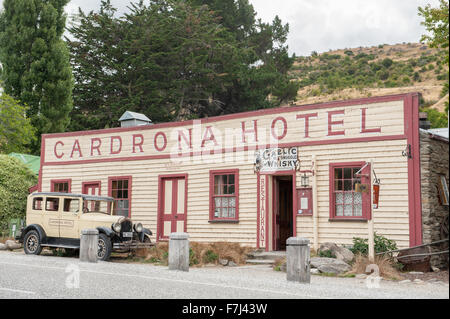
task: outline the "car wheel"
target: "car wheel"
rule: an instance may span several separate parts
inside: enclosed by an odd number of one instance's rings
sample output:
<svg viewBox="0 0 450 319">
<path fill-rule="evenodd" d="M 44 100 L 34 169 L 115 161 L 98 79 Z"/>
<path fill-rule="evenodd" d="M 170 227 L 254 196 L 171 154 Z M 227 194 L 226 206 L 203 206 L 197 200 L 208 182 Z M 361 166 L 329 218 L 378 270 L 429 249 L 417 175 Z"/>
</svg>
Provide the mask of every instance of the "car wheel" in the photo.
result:
<svg viewBox="0 0 450 319">
<path fill-rule="evenodd" d="M 24 252 L 27 254 L 31 254 L 38 255 L 42 252 L 42 247 L 40 241 L 40 237 L 37 231 L 33 230 L 32 230 L 28 232 L 27 232 L 24 239 Z"/>
<path fill-rule="evenodd" d="M 100 235 L 99 233 L 98 246 L 98 259 L 101 260 L 105 261 L 109 259 L 112 251 L 112 245 L 111 241 L 109 237 L 102 233 Z"/>
</svg>

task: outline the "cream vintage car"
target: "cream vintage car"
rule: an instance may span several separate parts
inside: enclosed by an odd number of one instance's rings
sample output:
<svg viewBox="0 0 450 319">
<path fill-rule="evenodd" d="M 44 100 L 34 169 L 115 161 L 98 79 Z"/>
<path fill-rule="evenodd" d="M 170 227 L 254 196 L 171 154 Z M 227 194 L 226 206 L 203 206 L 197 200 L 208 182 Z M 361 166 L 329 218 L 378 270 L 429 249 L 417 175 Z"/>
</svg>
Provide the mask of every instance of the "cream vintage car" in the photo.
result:
<svg viewBox="0 0 450 319">
<path fill-rule="evenodd" d="M 149 247 L 153 245 L 150 239 L 152 232 L 140 223 L 134 223 L 128 218 L 121 216 L 113 215 L 114 198 L 79 194 L 43 192 L 30 194 L 27 201 L 26 224 L 16 238 L 23 244 L 25 253 L 39 255 L 44 247 L 56 247 L 68 249 L 79 249 L 81 230 L 93 228 L 99 230 L 98 251 L 98 259 L 103 260 L 109 259 L 112 251 L 127 251 L 138 248 Z"/>
</svg>

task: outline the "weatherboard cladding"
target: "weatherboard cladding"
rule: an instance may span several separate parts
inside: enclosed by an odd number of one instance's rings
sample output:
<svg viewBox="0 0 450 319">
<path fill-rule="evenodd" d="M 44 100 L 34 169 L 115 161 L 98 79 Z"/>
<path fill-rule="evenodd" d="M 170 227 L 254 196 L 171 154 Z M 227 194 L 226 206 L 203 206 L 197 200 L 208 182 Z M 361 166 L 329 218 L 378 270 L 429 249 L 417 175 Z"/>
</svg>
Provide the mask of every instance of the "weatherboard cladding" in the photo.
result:
<svg viewBox="0 0 450 319">
<path fill-rule="evenodd" d="M 258 148 L 266 148 L 272 141 L 278 141 L 278 147 L 297 147 L 302 170 L 310 169 L 312 154 L 316 155 L 317 192 L 318 212 L 319 243 L 331 241 L 341 244 L 351 244 L 354 236 L 367 238 L 367 222 L 345 221 L 334 222 L 329 220 L 329 163 L 337 163 L 374 160 L 374 168 L 381 184 L 379 209 L 374 210 L 375 231 L 397 241 L 399 248 L 421 243 L 420 197 L 420 176 L 415 178 L 418 174 L 419 157 L 415 152 L 411 160 L 401 154 L 412 143 L 414 153 L 418 132 L 418 94 L 398 95 L 256 111 L 191 121 L 157 124 L 150 126 L 52 134 L 43 135 L 41 159 L 40 191 L 49 191 L 52 179 L 71 178 L 71 189 L 73 193 L 82 192 L 82 182 L 101 181 L 101 194 L 108 194 L 108 176 L 132 176 L 131 205 L 131 217 L 157 232 L 158 224 L 158 176 L 172 174 L 187 174 L 187 230 L 191 240 L 204 242 L 223 241 L 237 242 L 250 246 L 261 246 L 259 190 L 258 183 L 261 177 L 270 180 L 271 176 L 254 173 L 253 151 Z M 210 223 L 209 170 L 228 170 L 239 169 L 239 221 L 235 223 Z M 297 215 L 294 219 L 294 235 L 306 237 L 313 241 L 313 217 Z M 273 229 L 271 206 L 267 205 L 263 218 L 267 226 L 263 234 L 270 237 Z M 297 171 L 295 175 L 296 186 L 300 187 L 301 173 Z M 273 199 L 268 182 L 266 204 Z M 231 134 L 235 134 L 233 145 L 228 141 Z M 269 242 L 262 247 L 271 248 Z M 254 129 L 256 125 L 257 131 L 257 142 Z"/>
</svg>

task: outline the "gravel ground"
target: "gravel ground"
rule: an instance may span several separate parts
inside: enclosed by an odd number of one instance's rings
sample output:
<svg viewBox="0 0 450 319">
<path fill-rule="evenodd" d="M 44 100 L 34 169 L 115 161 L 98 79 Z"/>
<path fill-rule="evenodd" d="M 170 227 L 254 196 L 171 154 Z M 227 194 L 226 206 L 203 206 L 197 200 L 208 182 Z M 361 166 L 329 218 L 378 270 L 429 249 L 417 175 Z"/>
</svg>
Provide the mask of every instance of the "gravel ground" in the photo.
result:
<svg viewBox="0 0 450 319">
<path fill-rule="evenodd" d="M 167 299 L 178 298 L 201 299 L 260 299 L 283 298 L 320 299 L 353 298 L 364 299 L 418 298 L 449 299 L 449 283 L 401 283 L 381 280 L 378 288 L 369 288 L 365 279 L 312 276 L 310 285 L 286 281 L 286 273 L 273 271 L 269 266 L 212 267 L 191 268 L 189 272 L 169 271 L 167 267 L 144 264 L 132 264 L 105 262 L 92 263 L 81 263 L 77 258 L 25 255 L 21 252 L 0 251 L 0 298 L 99 298 L 103 299 L 118 298 L 144 298 Z M 79 288 L 70 288 L 76 281 L 72 280 L 79 270 Z"/>
</svg>

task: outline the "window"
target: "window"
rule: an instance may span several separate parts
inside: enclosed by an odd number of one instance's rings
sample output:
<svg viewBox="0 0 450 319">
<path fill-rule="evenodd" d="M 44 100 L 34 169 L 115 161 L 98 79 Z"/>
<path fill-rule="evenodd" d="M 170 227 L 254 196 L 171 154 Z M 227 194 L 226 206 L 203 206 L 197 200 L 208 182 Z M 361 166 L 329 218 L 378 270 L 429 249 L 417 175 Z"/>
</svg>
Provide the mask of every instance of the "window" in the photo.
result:
<svg viewBox="0 0 450 319">
<path fill-rule="evenodd" d="M 59 198 L 46 198 L 46 206 L 45 210 L 48 211 L 58 211 L 59 207 Z"/>
<path fill-rule="evenodd" d="M 34 210 L 42 210 L 42 208 L 43 198 L 41 197 L 35 197 L 34 199 L 33 197 L 33 201 L 32 208 Z"/>
<path fill-rule="evenodd" d="M 64 198 L 64 212 L 78 213 L 79 209 L 79 199 L 70 199 L 66 198 L 65 200 Z"/>
<path fill-rule="evenodd" d="M 226 220 L 238 221 L 238 205 L 239 193 L 238 189 L 239 185 L 238 180 L 238 170 L 229 170 L 225 171 L 210 171 L 210 221 L 219 220 L 228 221 Z"/>
<path fill-rule="evenodd" d="M 330 219 L 368 219 L 368 204 L 370 201 L 370 169 L 368 165 L 366 167 L 364 162 L 352 163 L 330 164 Z M 361 171 L 357 176 L 356 173 L 361 170 Z"/>
<path fill-rule="evenodd" d="M 446 178 L 444 175 L 439 175 L 438 189 L 440 202 L 441 202 L 441 205 L 445 205 L 448 206 L 449 204 L 449 193 Z"/>
<path fill-rule="evenodd" d="M 51 192 L 57 192 L 66 193 L 70 193 L 71 180 L 69 179 L 65 180 L 52 180 L 51 183 Z"/>
<path fill-rule="evenodd" d="M 130 205 L 131 199 L 131 177 L 109 177 L 109 196 L 114 197 L 114 208 L 113 215 L 118 215 L 127 217 L 131 216 L 131 203 Z"/>
</svg>

